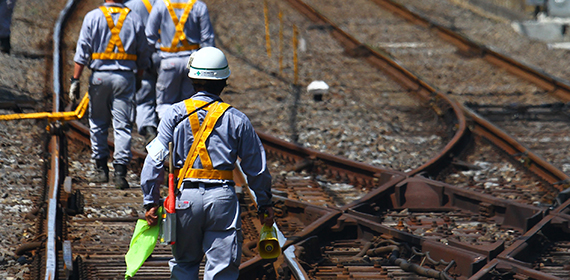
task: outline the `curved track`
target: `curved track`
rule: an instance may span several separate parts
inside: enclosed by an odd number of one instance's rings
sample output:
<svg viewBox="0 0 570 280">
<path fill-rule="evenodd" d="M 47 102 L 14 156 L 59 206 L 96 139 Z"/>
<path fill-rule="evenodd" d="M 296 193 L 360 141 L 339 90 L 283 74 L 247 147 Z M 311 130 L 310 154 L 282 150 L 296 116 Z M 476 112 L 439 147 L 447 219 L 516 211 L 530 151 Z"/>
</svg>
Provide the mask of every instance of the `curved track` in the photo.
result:
<svg viewBox="0 0 570 280">
<path fill-rule="evenodd" d="M 245 242 L 240 279 L 335 279 L 340 277 L 379 279 L 397 277 L 451 279 L 482 279 L 490 277 L 532 277 L 538 279 L 564 279 L 564 257 L 545 255 L 565 247 L 569 239 L 561 233 L 568 231 L 568 202 L 555 209 L 520 203 L 426 179 L 421 176 L 437 177 L 455 164 L 455 156 L 468 148 L 473 135 L 481 137 L 500 149 L 513 161 L 555 188 L 562 189 L 567 176 L 525 148 L 499 129 L 437 91 L 397 63 L 354 39 L 304 3 L 291 0 L 290 4 L 316 23 L 331 26 L 330 32 L 348 52 L 357 50 L 359 58 L 379 67 L 436 113 L 453 132 L 449 142 L 433 157 L 421 166 L 406 173 L 380 168 L 319 152 L 260 133 L 270 159 L 276 166 L 275 202 L 278 215 L 277 223 L 283 235 L 284 256 L 273 263 L 260 259 L 254 247 L 259 227 L 254 217 L 252 201 L 244 184 L 241 197 L 245 236 L 252 242 Z M 50 174 L 47 179 L 48 197 L 46 230 L 47 242 L 39 255 L 45 269 L 31 278 L 62 279 L 67 272 L 77 279 L 120 278 L 125 266 L 121 261 L 130 237 L 126 234 L 140 214 L 136 209 L 139 203 L 136 189 L 124 192 L 113 190 L 111 186 L 91 186 L 80 178 L 67 176 L 67 163 L 87 160 L 80 145 L 71 146 L 73 153 L 67 153 L 66 126 L 52 125 Z M 167 278 L 168 248 L 159 247 L 141 271 L 140 277 Z M 86 131 L 80 122 L 70 122 L 67 136 L 85 140 Z M 342 200 L 347 194 L 322 185 L 344 184 L 362 193 L 351 199 Z M 54 75 L 54 112 L 59 110 L 61 76 Z M 95 207 L 115 212 L 116 218 L 92 212 Z M 558 268 L 550 271 L 545 268 L 546 258 L 549 267 Z M 54 223 L 62 217 L 63 225 Z M 550 244 L 542 251 L 540 244 Z M 54 61 L 59 61 L 56 48 Z M 145 153 L 134 155 L 143 159 Z"/>
</svg>

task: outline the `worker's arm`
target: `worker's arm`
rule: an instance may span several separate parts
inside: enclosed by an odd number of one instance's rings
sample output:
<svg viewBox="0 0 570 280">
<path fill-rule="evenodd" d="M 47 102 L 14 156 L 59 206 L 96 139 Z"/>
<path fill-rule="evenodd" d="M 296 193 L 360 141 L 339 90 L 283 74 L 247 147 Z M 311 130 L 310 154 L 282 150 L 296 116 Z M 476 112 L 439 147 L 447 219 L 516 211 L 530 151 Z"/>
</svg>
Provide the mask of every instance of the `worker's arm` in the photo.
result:
<svg viewBox="0 0 570 280">
<path fill-rule="evenodd" d="M 156 213 L 157 207 L 160 202 L 160 186 L 164 179 L 163 169 L 165 159 L 169 156 L 168 144 L 173 138 L 173 133 L 177 122 L 184 116 L 186 111 L 183 102 L 181 106 L 173 105 L 160 122 L 158 128 L 158 135 L 146 148 L 148 153 L 141 172 L 141 187 L 143 194 L 143 203 L 146 211 L 145 216 L 149 225 L 157 220 Z"/>
<path fill-rule="evenodd" d="M 155 5 L 151 11 L 147 20 L 145 27 L 145 33 L 147 40 L 148 45 L 151 53 L 155 53 L 157 43 L 160 38 L 160 32 L 159 34 L 160 25 L 162 18 L 162 13 L 163 5 L 162 1 L 156 1 Z"/>
<path fill-rule="evenodd" d="M 74 79 L 80 79 L 82 73 L 85 66 L 86 65 L 75 62 L 73 76 Z"/>
<path fill-rule="evenodd" d="M 240 126 L 240 139 L 238 149 L 238 155 L 241 159 L 240 166 L 247 177 L 249 188 L 256 193 L 260 222 L 272 227 L 274 216 L 272 205 L 271 181 L 272 179 L 266 164 L 266 158 L 264 148 L 251 123 L 248 120 Z"/>
<path fill-rule="evenodd" d="M 207 8 L 205 4 L 204 7 L 200 16 L 199 23 L 200 21 L 200 45 L 202 48 L 205 47 L 214 47 L 215 45 L 215 39 L 214 30 L 210 20 L 209 13 Z"/>
<path fill-rule="evenodd" d="M 80 81 L 81 75 L 85 67 L 90 61 L 93 50 L 93 45 L 91 33 L 91 28 L 87 22 L 92 19 L 93 14 L 89 13 L 86 17 L 83 23 L 77 43 L 76 50 L 74 57 L 74 67 L 73 74 L 70 80 L 69 99 L 70 103 L 74 104 L 80 97 Z"/>
</svg>

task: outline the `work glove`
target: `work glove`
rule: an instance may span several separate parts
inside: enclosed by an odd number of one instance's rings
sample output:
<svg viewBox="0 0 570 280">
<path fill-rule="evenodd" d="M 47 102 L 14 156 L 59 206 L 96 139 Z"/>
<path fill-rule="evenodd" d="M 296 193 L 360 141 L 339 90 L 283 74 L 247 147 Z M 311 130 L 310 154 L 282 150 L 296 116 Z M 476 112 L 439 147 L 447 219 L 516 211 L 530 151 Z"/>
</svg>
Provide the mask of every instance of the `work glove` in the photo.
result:
<svg viewBox="0 0 570 280">
<path fill-rule="evenodd" d="M 80 80 L 72 77 L 70 81 L 70 85 L 69 96 L 70 103 L 75 104 L 78 99 L 79 99 L 80 95 Z"/>
</svg>

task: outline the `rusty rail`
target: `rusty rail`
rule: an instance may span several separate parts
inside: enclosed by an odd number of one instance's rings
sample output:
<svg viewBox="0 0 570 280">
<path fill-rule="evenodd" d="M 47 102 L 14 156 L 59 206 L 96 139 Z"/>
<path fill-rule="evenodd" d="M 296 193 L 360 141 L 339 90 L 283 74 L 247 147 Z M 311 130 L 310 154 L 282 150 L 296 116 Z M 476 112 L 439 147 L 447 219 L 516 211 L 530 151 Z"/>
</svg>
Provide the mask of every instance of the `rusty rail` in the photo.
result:
<svg viewBox="0 0 570 280">
<path fill-rule="evenodd" d="M 421 166 L 409 172 L 408 175 L 414 175 L 422 172 L 426 172 L 430 175 L 434 176 L 441 171 L 440 166 L 445 166 L 450 162 L 453 154 L 457 154 L 457 151 L 463 149 L 468 133 L 465 117 L 462 112 L 460 107 L 449 99 L 446 95 L 441 93 L 387 56 L 381 54 L 364 44 L 360 42 L 345 32 L 324 16 L 300 0 L 288 0 L 287 2 L 298 11 L 317 24 L 326 25 L 331 27 L 330 31 L 332 36 L 343 46 L 348 53 L 358 54 L 361 59 L 365 60 L 374 66 L 382 70 L 409 91 L 432 108 L 440 118 L 444 119 L 450 128 L 455 131 L 454 136 L 440 152 L 430 160 Z"/>
<path fill-rule="evenodd" d="M 497 51 L 473 41 L 461 34 L 439 24 L 411 11 L 402 5 L 389 0 L 370 0 L 378 5 L 409 21 L 414 24 L 422 26 L 432 30 L 441 37 L 458 47 L 461 51 L 477 55 L 489 62 L 541 87 L 557 98 L 564 102 L 570 101 L 570 82 L 553 76 L 541 70 L 529 65 L 525 64 Z"/>
<path fill-rule="evenodd" d="M 65 167 L 66 163 L 66 159 L 62 156 L 66 154 L 65 147 L 65 138 L 54 131 L 53 130 L 49 145 L 49 150 L 51 159 L 48 171 L 47 187 L 48 191 L 48 211 L 46 224 L 47 234 L 47 240 L 45 248 L 45 271 L 44 276 L 46 280 L 51 279 L 56 279 L 58 262 L 57 258 L 58 254 L 57 247 L 58 238 L 57 234 L 58 220 L 58 210 L 60 186 L 67 171 Z M 69 0 L 59 16 L 54 29 L 53 39 L 54 43 L 53 58 L 53 74 L 54 82 L 53 107 L 52 109 L 54 113 L 60 112 L 60 99 L 61 87 L 59 82 L 61 79 L 61 59 L 60 55 L 61 51 L 60 47 L 62 26 L 67 19 L 68 11 L 75 5 L 75 0 Z M 72 267 L 67 267 L 68 270 L 72 270 Z"/>
<path fill-rule="evenodd" d="M 467 107 L 463 107 L 463 111 L 473 122 L 472 132 L 489 140 L 495 145 L 508 154 L 512 158 L 516 160 L 532 172 L 552 185 L 560 191 L 561 191 L 568 187 L 568 183 L 562 183 L 570 181 L 570 177 L 531 151 L 515 140 L 513 139 L 500 129 L 476 114 Z"/>
<path fill-rule="evenodd" d="M 464 276 L 476 273 L 498 251 L 497 247 L 485 250 L 460 244 L 453 244 L 451 248 L 444 249 L 442 244 L 379 223 L 381 210 L 411 208 L 427 208 L 432 210 L 445 211 L 452 209 L 471 210 L 480 206 L 486 215 L 494 215 L 499 219 L 511 221 L 506 224 L 524 230 L 535 224 L 542 214 L 542 209 L 518 205 L 447 186 L 417 178 L 405 178 L 426 171 L 431 174 L 436 174 L 445 163 L 450 161 L 451 155 L 462 149 L 462 144 L 469 136 L 465 114 L 462 108 L 399 65 L 358 42 L 342 31 L 333 29 L 333 36 L 342 41 L 346 49 L 353 52 L 365 50 L 363 59 L 389 72 L 392 77 L 429 105 L 444 119 L 448 119 L 455 132 L 453 139 L 436 157 L 412 172 L 404 173 L 382 169 L 318 152 L 276 139 L 268 135 L 258 133 L 269 153 L 278 153 L 288 160 L 318 166 L 315 169 L 345 178 L 358 184 L 371 184 L 379 187 L 358 201 L 338 209 L 323 208 L 275 196 L 284 205 L 290 215 L 302 216 L 305 223 L 302 231 L 287 233 L 289 239 L 283 247 L 285 251 L 308 245 L 313 235 L 322 236 L 324 240 L 335 237 L 331 233 L 346 233 L 350 236 L 366 233 L 364 241 L 372 235 L 378 237 L 392 237 L 392 242 L 408 242 L 432 253 L 432 257 L 441 258 L 452 253 L 460 262 L 452 272 L 460 273 Z M 297 5 L 301 11 L 319 23 L 332 25 L 327 19 L 315 13 L 312 9 L 300 2 L 289 0 L 292 5 Z M 265 262 L 255 257 L 242 264 L 240 277 L 244 279 Z M 78 122 L 72 122 L 70 137 L 83 138 L 89 134 L 87 129 Z M 393 202 L 392 207 L 377 208 L 378 202 Z M 52 166 L 58 163 L 57 148 L 52 155 Z M 351 273 L 349 267 L 338 267 L 343 270 L 334 273 Z M 301 269 L 298 274 L 308 277 L 312 272 Z M 372 271 L 381 273 L 382 268 L 374 266 Z M 551 171 L 551 178 L 561 175 Z M 438 270 L 447 273 L 448 267 Z M 294 259 L 290 263 L 302 265 Z M 543 164 L 539 160 L 535 160 L 536 165 Z M 141 152 L 138 156 L 144 158 L 145 154 Z M 506 140 L 512 147 L 517 145 Z M 551 219 L 560 218 L 561 213 Z M 54 181 L 58 182 L 56 171 Z M 508 220 L 506 216 L 510 217 L 516 221 Z M 426 193 L 430 199 L 426 199 Z"/>
<path fill-rule="evenodd" d="M 421 166 L 407 173 L 411 176 L 425 172 L 430 176 L 436 175 L 451 162 L 453 156 L 459 154 L 466 146 L 471 132 L 475 133 L 487 139 L 505 152 L 516 161 L 525 161 L 523 165 L 548 183 L 554 184 L 559 191 L 568 187 L 568 176 L 558 169 L 531 152 L 511 137 L 492 124 L 477 116 L 473 112 L 451 100 L 446 94 L 438 92 L 432 87 L 388 57 L 381 54 L 357 40 L 343 31 L 331 21 L 300 0 L 287 0 L 293 7 L 316 23 L 330 26 L 331 33 L 349 53 L 358 50 L 363 59 L 382 70 L 422 100 L 430 105 L 433 110 L 450 123 L 455 125 L 456 132 L 453 138 L 439 154 Z M 412 12 L 400 5 L 388 0 L 373 0 L 378 4 L 417 24 L 437 28 L 445 38 L 452 38 L 456 41 L 463 43 L 459 47 L 465 50 L 476 48 L 480 51 L 484 48 L 452 31 L 439 26 Z M 521 72 L 527 73 L 522 77 L 534 82 L 538 82 L 528 77 L 542 77 L 539 84 L 557 94 L 558 98 L 570 100 L 570 86 L 554 78 L 546 76 L 512 59 L 501 56 L 494 52 L 487 52 L 497 58 L 492 61 L 500 60 Z M 472 131 L 467 128 L 466 117 L 473 121 L 474 125 Z M 544 86 L 548 81 L 550 86 Z"/>
</svg>

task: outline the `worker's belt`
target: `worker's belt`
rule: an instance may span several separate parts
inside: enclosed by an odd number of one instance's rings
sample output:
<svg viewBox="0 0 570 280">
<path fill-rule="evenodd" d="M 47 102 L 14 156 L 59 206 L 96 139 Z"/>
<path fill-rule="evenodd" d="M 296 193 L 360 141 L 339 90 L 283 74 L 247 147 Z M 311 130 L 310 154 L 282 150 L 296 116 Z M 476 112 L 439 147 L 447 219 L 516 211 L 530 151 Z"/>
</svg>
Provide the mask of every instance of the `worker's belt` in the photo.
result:
<svg viewBox="0 0 570 280">
<path fill-rule="evenodd" d="M 92 69 L 92 72 L 129 72 L 134 74 L 134 71 L 132 70 L 126 70 L 118 69 L 110 70 L 106 70 Z"/>
<path fill-rule="evenodd" d="M 197 182 L 185 181 L 181 184 L 183 185 L 183 189 L 186 189 L 199 188 L 200 184 L 204 184 L 204 188 L 209 188 L 227 185 L 230 186 L 234 186 L 234 184 L 233 182 L 227 183 L 211 183 Z"/>
<path fill-rule="evenodd" d="M 195 50 L 197 49 L 201 46 L 198 44 L 191 44 L 189 45 L 185 45 L 178 47 L 161 47 L 160 50 L 164 52 L 169 52 L 173 53 L 177 52 Z"/>
</svg>

